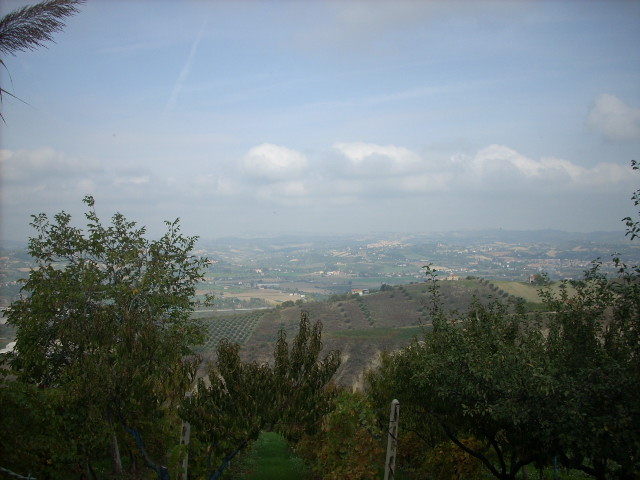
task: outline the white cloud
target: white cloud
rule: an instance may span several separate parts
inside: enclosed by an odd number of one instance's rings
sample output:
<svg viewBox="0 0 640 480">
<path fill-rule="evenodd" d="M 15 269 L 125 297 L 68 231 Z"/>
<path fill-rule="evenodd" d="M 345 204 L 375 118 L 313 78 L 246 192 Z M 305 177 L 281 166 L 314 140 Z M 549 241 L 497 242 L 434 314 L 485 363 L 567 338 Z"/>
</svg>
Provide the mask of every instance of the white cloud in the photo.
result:
<svg viewBox="0 0 640 480">
<path fill-rule="evenodd" d="M 586 167 L 565 159 L 550 156 L 534 159 L 506 145 L 492 144 L 472 154 L 418 153 L 401 146 L 352 142 L 334 144 L 331 149 L 310 158 L 292 149 L 267 143 L 252 148 L 240 161 L 240 169 L 219 169 L 215 172 L 174 172 L 164 175 L 141 166 L 100 168 L 96 163 L 72 157 L 52 149 L 0 151 L 0 162 L 4 174 L 2 189 L 3 214 L 13 216 L 8 225 L 25 225 L 31 213 L 48 210 L 77 211 L 83 195 L 94 194 L 103 211 L 120 211 L 143 224 L 150 224 L 165 218 L 199 215 L 206 216 L 208 212 L 221 218 L 232 210 L 238 214 L 235 220 L 275 211 L 288 220 L 287 213 L 317 216 L 320 225 L 326 218 L 342 218 L 344 211 L 378 212 L 383 217 L 396 208 L 420 216 L 423 211 L 458 211 L 470 218 L 483 217 L 489 207 L 516 210 L 524 206 L 542 217 L 548 213 L 540 205 L 568 198 L 576 204 L 594 202 L 593 198 L 616 198 L 634 190 L 636 179 L 627 165 L 606 163 Z M 384 217 L 383 222 L 393 223 L 394 219 Z"/>
<path fill-rule="evenodd" d="M 610 192 L 633 188 L 629 175 L 629 167 L 610 163 L 600 163 L 590 169 L 568 160 L 551 156 L 534 159 L 508 146 L 493 144 L 479 150 L 474 155 L 454 154 L 447 158 L 437 154 L 421 155 L 404 147 L 389 145 L 385 146 L 361 142 L 335 143 L 332 149 L 341 155 L 328 162 L 329 167 L 323 181 L 315 185 L 311 195 L 336 196 L 345 196 L 350 199 L 373 201 L 384 198 L 430 198 L 435 195 L 441 198 L 465 192 L 476 195 L 516 195 L 520 193 L 535 197 L 537 194 L 562 195 L 569 191 L 576 193 L 593 191 Z"/>
<path fill-rule="evenodd" d="M 392 145 L 379 145 L 370 143 L 358 142 L 350 143 L 335 143 L 332 148 L 339 152 L 348 160 L 347 167 L 348 171 L 362 176 L 381 177 L 392 175 L 404 175 L 419 168 L 422 161 L 420 157 L 415 153 L 406 148 Z"/>
<path fill-rule="evenodd" d="M 264 144 L 251 148 L 242 161 L 242 165 L 244 173 L 249 176 L 259 179 L 273 182 L 297 178 L 307 171 L 309 163 L 307 159 L 302 153 L 280 146 L 269 143 Z"/>
<path fill-rule="evenodd" d="M 0 161 L 2 168 L 2 179 L 4 184 L 15 184 L 32 183 L 40 181 L 50 182 L 55 180 L 57 182 L 65 182 L 84 177 L 103 173 L 101 166 L 94 160 L 73 157 L 49 147 L 44 147 L 33 150 L 2 150 Z"/>
<path fill-rule="evenodd" d="M 509 147 L 502 145 L 493 144 L 478 151 L 475 156 L 466 160 L 471 179 L 477 184 L 485 188 L 489 187 L 508 191 L 514 188 L 537 188 L 544 185 L 545 190 L 554 189 L 560 191 L 564 188 L 570 187 L 574 189 L 589 189 L 594 188 L 603 189 L 614 188 L 621 183 L 629 183 L 629 167 L 608 163 L 600 163 L 592 168 L 583 167 L 567 160 L 553 157 L 544 157 L 539 160 L 532 159 Z M 461 157 L 457 157 L 456 163 L 460 163 Z"/>
<path fill-rule="evenodd" d="M 628 105 L 614 95 L 605 93 L 600 95 L 595 101 L 588 114 L 587 123 L 591 129 L 603 135 L 607 140 L 614 141 L 620 141 L 631 140 L 640 138 L 640 108 L 636 108 Z"/>
<path fill-rule="evenodd" d="M 4 150 L 0 156 L 0 162 L 2 177 L 2 202 L 6 205 L 20 205 L 32 212 L 50 208 L 56 210 L 61 210 L 75 207 L 85 195 L 91 194 L 97 197 L 125 203 L 138 202 L 140 198 L 152 198 L 156 193 L 164 191 L 159 187 L 158 181 L 148 169 L 132 165 L 121 167 L 110 165 L 104 167 L 95 159 L 72 156 L 50 147 L 45 147 L 31 150 Z"/>
<path fill-rule="evenodd" d="M 82 179 L 78 181 L 76 185 L 76 189 L 81 192 L 87 192 L 87 193 L 96 191 L 96 185 L 94 181 L 90 179 Z"/>
<path fill-rule="evenodd" d="M 385 198 L 395 198 L 429 196 L 456 189 L 456 178 L 450 161 L 440 162 L 427 156 L 421 155 L 404 147 L 393 145 L 383 145 L 361 142 L 345 142 L 333 144 L 333 151 L 338 153 L 338 158 L 332 158 L 330 171 L 331 181 L 327 188 L 334 195 L 345 196 L 344 199 L 366 199 L 370 201 Z"/>
<path fill-rule="evenodd" d="M 544 158 L 538 161 L 529 158 L 513 149 L 503 145 L 493 144 L 478 151 L 471 163 L 473 170 L 480 175 L 489 175 L 500 172 L 516 172 L 521 176 L 527 178 L 542 178 L 569 179 L 579 176 L 583 168 L 564 160 L 552 158 Z"/>
</svg>

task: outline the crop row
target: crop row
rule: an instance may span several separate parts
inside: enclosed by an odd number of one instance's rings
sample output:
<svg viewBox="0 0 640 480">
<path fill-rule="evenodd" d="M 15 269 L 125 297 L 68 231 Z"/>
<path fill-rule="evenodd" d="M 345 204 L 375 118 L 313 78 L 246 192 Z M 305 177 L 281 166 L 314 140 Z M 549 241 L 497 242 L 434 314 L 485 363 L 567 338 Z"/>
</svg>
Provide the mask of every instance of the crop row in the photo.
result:
<svg viewBox="0 0 640 480">
<path fill-rule="evenodd" d="M 262 317 L 263 312 L 254 312 L 241 316 L 217 317 L 212 317 L 203 319 L 203 323 L 206 328 L 206 337 L 204 347 L 205 350 L 214 350 L 222 339 L 226 339 L 232 342 L 240 344 L 244 344 L 253 332 Z"/>
</svg>

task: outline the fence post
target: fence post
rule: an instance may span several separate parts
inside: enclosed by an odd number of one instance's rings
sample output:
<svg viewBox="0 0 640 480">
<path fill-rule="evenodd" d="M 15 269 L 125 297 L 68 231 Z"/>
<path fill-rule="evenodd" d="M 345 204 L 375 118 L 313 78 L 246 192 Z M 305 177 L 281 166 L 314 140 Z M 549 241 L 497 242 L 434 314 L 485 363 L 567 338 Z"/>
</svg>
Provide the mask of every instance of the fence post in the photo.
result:
<svg viewBox="0 0 640 480">
<path fill-rule="evenodd" d="M 181 466 L 178 473 L 178 480 L 187 480 L 188 466 L 188 448 L 190 440 L 190 423 L 186 421 L 183 421 L 181 433 L 180 444 L 182 447 L 184 444 L 184 455 Z"/>
<path fill-rule="evenodd" d="M 395 480 L 395 466 L 397 445 L 399 410 L 399 401 L 395 398 L 391 403 L 391 407 L 386 458 L 385 465 L 385 469 L 384 480 Z"/>
</svg>

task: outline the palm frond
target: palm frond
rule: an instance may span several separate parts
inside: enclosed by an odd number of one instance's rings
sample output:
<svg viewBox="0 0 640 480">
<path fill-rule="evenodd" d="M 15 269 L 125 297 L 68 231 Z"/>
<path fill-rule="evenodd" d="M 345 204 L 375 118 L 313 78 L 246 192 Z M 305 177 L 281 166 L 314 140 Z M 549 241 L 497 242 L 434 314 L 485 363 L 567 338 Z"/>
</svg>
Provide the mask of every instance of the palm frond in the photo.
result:
<svg viewBox="0 0 640 480">
<path fill-rule="evenodd" d="M 53 41 L 53 34 L 64 27 L 63 19 L 78 12 L 78 6 L 86 0 L 46 0 L 31 6 L 26 6 L 13 11 L 3 17 L 0 21 L 0 53 L 15 55 L 16 52 L 36 49 L 48 41 Z"/>
</svg>

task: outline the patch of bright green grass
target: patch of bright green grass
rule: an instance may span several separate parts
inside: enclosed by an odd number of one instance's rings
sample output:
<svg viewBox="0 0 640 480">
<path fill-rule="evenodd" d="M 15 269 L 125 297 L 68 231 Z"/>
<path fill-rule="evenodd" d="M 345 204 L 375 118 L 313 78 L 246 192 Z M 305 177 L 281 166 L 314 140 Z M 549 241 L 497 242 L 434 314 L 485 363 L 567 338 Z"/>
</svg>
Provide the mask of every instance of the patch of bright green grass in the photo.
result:
<svg viewBox="0 0 640 480">
<path fill-rule="evenodd" d="M 511 295 L 522 298 L 527 302 L 536 303 L 541 303 L 542 301 L 539 295 L 539 291 L 541 287 L 522 282 L 504 281 L 492 281 L 496 286 Z M 560 292 L 561 282 L 554 282 L 550 288 L 553 293 L 557 294 Z M 569 285 L 567 285 L 567 290 L 570 296 L 575 290 Z"/>
<path fill-rule="evenodd" d="M 309 471 L 300 458 L 296 456 L 289 450 L 287 442 L 279 434 L 272 432 L 262 432 L 259 438 L 250 448 L 237 468 L 233 477 L 242 480 L 302 480 L 308 477 Z"/>
</svg>

